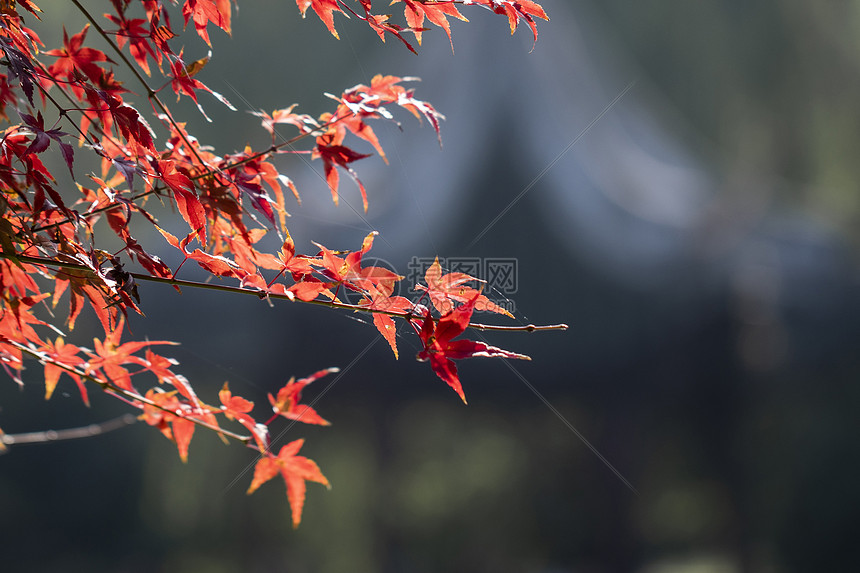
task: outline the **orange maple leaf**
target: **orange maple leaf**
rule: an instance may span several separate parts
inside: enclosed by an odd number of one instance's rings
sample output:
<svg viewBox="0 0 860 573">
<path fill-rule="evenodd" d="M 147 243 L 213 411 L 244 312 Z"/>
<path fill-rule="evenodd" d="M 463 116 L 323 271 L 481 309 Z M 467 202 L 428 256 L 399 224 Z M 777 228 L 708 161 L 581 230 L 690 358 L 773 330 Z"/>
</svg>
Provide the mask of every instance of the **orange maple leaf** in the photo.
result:
<svg viewBox="0 0 860 573">
<path fill-rule="evenodd" d="M 449 313 L 454 307 L 454 303 L 466 303 L 474 297 L 476 309 L 505 315 L 513 319 L 512 314 L 502 307 L 492 302 L 477 290 L 465 285 L 471 281 L 484 282 L 465 273 L 455 272 L 443 274 L 437 257 L 434 262 L 427 270 L 425 274 L 425 280 L 428 286 L 416 285 L 416 289 L 426 291 L 435 308 L 443 313 Z"/>
<path fill-rule="evenodd" d="M 331 425 L 328 421 L 324 419 L 310 406 L 300 403 L 302 390 L 309 384 L 330 373 L 339 372 L 339 368 L 328 368 L 296 381 L 294 377 L 290 379 L 286 385 L 279 390 L 276 397 L 269 393 L 268 398 L 276 415 L 281 415 L 288 419 L 299 421 L 310 424 L 325 425 Z"/>
<path fill-rule="evenodd" d="M 336 11 L 348 16 L 338 5 L 337 0 L 297 0 L 297 5 L 304 19 L 308 7 L 312 7 L 314 11 L 323 22 L 335 38 L 339 39 L 339 36 L 335 28 L 332 14 Z"/>
<path fill-rule="evenodd" d="M 285 481 L 288 499 L 291 507 L 293 526 L 297 527 L 300 522 L 306 491 L 305 481 L 310 481 L 321 483 L 330 489 L 330 484 L 314 461 L 302 456 L 296 455 L 304 443 L 304 439 L 298 439 L 282 447 L 277 457 L 268 452 L 256 463 L 254 477 L 247 493 L 252 494 L 259 486 L 268 481 L 280 473 Z"/>
</svg>

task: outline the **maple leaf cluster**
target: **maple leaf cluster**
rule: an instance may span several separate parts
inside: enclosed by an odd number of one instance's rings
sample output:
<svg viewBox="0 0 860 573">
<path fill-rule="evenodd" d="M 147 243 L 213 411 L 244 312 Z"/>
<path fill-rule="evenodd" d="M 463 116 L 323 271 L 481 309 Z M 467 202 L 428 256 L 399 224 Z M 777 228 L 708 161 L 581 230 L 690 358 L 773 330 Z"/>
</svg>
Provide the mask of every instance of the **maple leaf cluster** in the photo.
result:
<svg viewBox="0 0 860 573">
<path fill-rule="evenodd" d="M 468 21 L 457 9 L 457 4 L 480 6 L 497 14 L 507 16 L 512 34 L 516 31 L 520 22 L 525 21 L 532 30 L 535 42 L 538 35 L 534 18 L 548 20 L 548 16 L 540 5 L 529 0 L 392 0 L 391 4 L 404 3 L 404 16 L 407 24 L 406 28 L 390 22 L 391 14 L 382 15 L 371 13 L 372 0 L 359 0 L 360 12 L 355 10 L 344 0 L 296 0 L 303 17 L 310 7 L 325 24 L 333 36 L 339 38 L 334 22 L 334 13 L 340 13 L 347 17 L 351 15 L 366 22 L 384 42 L 387 34 L 395 37 L 414 53 L 414 47 L 404 38 L 403 33 L 412 33 L 420 46 L 422 39 L 422 34 L 429 29 L 423 27 L 425 20 L 444 30 L 448 36 L 453 51 L 449 18 Z"/>
<path fill-rule="evenodd" d="M 141 418 L 175 443 L 181 460 L 186 461 L 195 428 L 202 427 L 254 449 L 259 457 L 248 494 L 278 474 L 284 479 L 294 524 L 300 521 L 307 481 L 329 484 L 314 462 L 297 454 L 304 443 L 299 439 L 272 453 L 268 427 L 277 418 L 319 425 L 329 424 L 300 396 L 307 385 L 337 370 L 330 368 L 298 380 L 292 378 L 269 399 L 274 415 L 263 423 L 254 416 L 254 402 L 232 393 L 227 384 L 218 392 L 219 405 L 207 405 L 182 375 L 174 372 L 177 362 L 152 350 L 168 341 L 121 341 L 129 312 L 142 314 L 140 282 L 163 282 L 178 288 L 212 288 L 270 299 L 284 299 L 368 313 L 397 358 L 397 322 L 414 331 L 423 348 L 417 356 L 466 401 L 453 360 L 474 357 L 528 358 L 478 341 L 458 339 L 470 326 L 475 308 L 511 316 L 481 293 L 480 279 L 463 273 L 443 273 L 438 261 L 427 270 L 418 301 L 395 295 L 401 276 L 387 269 L 363 265 L 376 233 L 368 234 L 357 251 L 336 251 L 318 244 L 315 254 L 299 254 L 287 227 L 287 202 L 301 199 L 297 187 L 274 161 L 281 154 L 301 154 L 320 161 L 334 203 L 338 203 L 342 172 L 356 183 L 366 212 L 368 195 L 352 164 L 371 155 L 352 148 L 362 141 L 385 161 L 385 154 L 371 125 L 378 120 L 393 121 L 398 108 L 431 125 L 439 138 L 442 115 L 407 86 L 414 78 L 378 75 L 333 97 L 335 109 L 315 117 L 295 112 L 295 104 L 270 112 L 255 112 L 272 141 L 221 156 L 194 137 L 164 102 L 162 91 L 191 99 L 206 117 L 198 97 L 206 93 L 232 109 L 228 101 L 197 78 L 209 58 L 188 62 L 174 44 L 182 31 L 173 24 L 178 17 L 211 47 L 210 25 L 230 34 L 233 6 L 229 0 L 185 0 L 177 12 L 163 0 L 111 0 L 112 12 L 97 20 L 78 0 L 71 1 L 90 22 L 76 33 L 62 32 L 62 47 L 48 48 L 26 21 L 42 12 L 31 0 L 1 0 L 0 15 L 0 116 L 4 121 L 0 149 L 0 364 L 14 381 L 24 386 L 24 358 L 36 359 L 44 368 L 45 397 L 49 400 L 64 374 L 76 384 L 84 402 L 89 405 L 88 388 L 97 387 L 140 411 Z M 406 33 L 421 44 L 426 21 L 444 30 L 450 41 L 450 18 L 466 21 L 456 5 L 477 5 L 508 17 L 512 34 L 523 20 L 538 38 L 534 18 L 547 19 L 540 5 L 526 0 L 401 1 L 405 6 L 405 27 L 390 23 L 390 16 L 372 13 L 371 0 L 358 0 L 355 10 L 343 0 L 296 0 L 302 16 L 311 8 L 335 37 L 334 12 L 359 18 L 384 39 L 391 34 L 414 51 Z M 89 348 L 65 341 L 87 306 L 92 309 L 104 332 Z M 162 247 L 137 240 L 147 228 L 156 230 L 182 258 L 174 269 L 152 251 Z M 117 79 L 116 66 L 127 67 L 154 113 L 143 113 L 130 88 Z M 71 189 L 59 182 L 42 159 L 56 153 L 77 184 Z M 106 225 L 123 246 L 117 252 L 102 249 L 95 226 Z M 194 282 L 177 276 L 189 260 L 215 282 Z M 82 179 L 76 154 L 90 153 L 99 169 Z M 92 30 L 108 42 L 110 54 L 88 44 Z M 52 311 L 65 300 L 65 324 L 57 324 Z M 280 250 L 267 252 L 263 238 L 276 235 Z M 340 300 L 346 293 L 358 296 L 356 305 Z M 281 125 L 295 131 L 289 139 L 281 136 Z M 241 433 L 223 427 L 226 421 L 238 425 Z"/>
</svg>

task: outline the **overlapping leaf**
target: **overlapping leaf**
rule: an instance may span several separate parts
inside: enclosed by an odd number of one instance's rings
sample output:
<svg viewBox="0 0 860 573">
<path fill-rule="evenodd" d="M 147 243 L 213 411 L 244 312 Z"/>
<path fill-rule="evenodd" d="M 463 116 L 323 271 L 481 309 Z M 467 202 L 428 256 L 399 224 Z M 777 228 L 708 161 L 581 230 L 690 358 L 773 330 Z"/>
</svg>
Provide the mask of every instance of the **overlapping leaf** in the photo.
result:
<svg viewBox="0 0 860 573">
<path fill-rule="evenodd" d="M 276 397 L 271 394 L 267 395 L 276 415 L 279 415 L 291 420 L 300 421 L 307 424 L 330 425 L 328 421 L 324 419 L 309 405 L 301 404 L 302 391 L 306 386 L 328 374 L 339 372 L 339 368 L 329 368 L 315 373 L 310 376 L 296 380 L 292 378 L 278 392 Z"/>
<path fill-rule="evenodd" d="M 209 37 L 207 27 L 210 22 L 230 34 L 231 30 L 231 11 L 230 0 L 187 0 L 183 6 L 183 15 L 186 27 L 190 19 L 193 20 L 195 28 L 200 36 L 207 44 L 211 46 Z"/>
<path fill-rule="evenodd" d="M 477 341 L 463 339 L 452 340 L 463 333 L 469 324 L 478 296 L 474 296 L 464 304 L 452 310 L 442 317 L 437 322 L 428 314 L 421 324 L 419 335 L 424 347 L 417 357 L 422 361 L 429 361 L 434 372 L 452 388 L 466 404 L 465 397 L 454 360 L 476 357 L 495 357 L 530 360 L 528 356 L 512 352 Z"/>
<path fill-rule="evenodd" d="M 425 19 L 445 31 L 452 45 L 449 17 L 464 21 L 468 21 L 456 8 L 457 3 L 465 6 L 476 5 L 507 17 L 512 34 L 516 31 L 521 21 L 525 21 L 532 31 L 535 43 L 538 35 L 535 18 L 549 20 L 547 14 L 538 3 L 528 0 L 392 0 L 391 4 L 405 2 L 404 14 L 407 26 L 403 27 L 389 22 L 390 14 L 372 14 L 372 0 L 358 0 L 364 15 L 358 14 L 344 0 L 296 0 L 303 18 L 308 8 L 312 8 L 335 37 L 339 37 L 334 25 L 333 14 L 338 11 L 349 18 L 349 13 L 366 22 L 384 42 L 386 34 L 394 35 L 412 51 L 416 51 L 403 36 L 403 32 L 412 32 L 421 45 Z"/>
<path fill-rule="evenodd" d="M 424 278 L 427 285 L 416 285 L 416 289 L 426 292 L 435 308 L 444 314 L 452 311 L 456 304 L 464 304 L 474 299 L 474 307 L 478 310 L 492 312 L 505 315 L 512 318 L 513 316 L 509 311 L 491 301 L 477 290 L 471 287 L 466 283 L 475 282 L 483 282 L 477 278 L 461 272 L 454 272 L 443 274 L 437 257 L 427 270 Z"/>
<path fill-rule="evenodd" d="M 46 55 L 58 57 L 57 61 L 48 67 L 48 72 L 53 78 L 77 85 L 73 80 L 81 73 L 93 83 L 98 83 L 105 71 L 100 62 L 113 62 L 104 52 L 84 45 L 90 25 L 86 24 L 81 32 L 69 38 L 67 33 L 64 29 L 64 48 L 46 51 Z"/>
</svg>

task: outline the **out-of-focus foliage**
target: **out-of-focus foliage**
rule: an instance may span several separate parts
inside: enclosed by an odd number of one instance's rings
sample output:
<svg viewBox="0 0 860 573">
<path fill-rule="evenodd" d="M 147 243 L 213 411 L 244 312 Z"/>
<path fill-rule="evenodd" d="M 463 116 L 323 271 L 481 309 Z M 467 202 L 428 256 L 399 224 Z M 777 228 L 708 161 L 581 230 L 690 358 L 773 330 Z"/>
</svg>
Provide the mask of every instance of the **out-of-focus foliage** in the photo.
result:
<svg viewBox="0 0 860 573">
<path fill-rule="evenodd" d="M 860 117 L 856 112 L 856 98 L 860 83 L 860 6 L 851 2 L 824 3 L 795 1 L 727 2 L 713 0 L 678 4 L 654 2 L 629 3 L 611 0 L 598 7 L 637 63 L 647 70 L 647 78 L 674 107 L 692 131 L 704 136 L 712 145 L 708 152 L 729 186 L 753 177 L 757 183 L 742 191 L 785 200 L 813 215 L 837 222 L 857 240 L 860 235 L 860 193 L 856 192 L 860 171 L 855 152 L 860 146 Z"/>
</svg>

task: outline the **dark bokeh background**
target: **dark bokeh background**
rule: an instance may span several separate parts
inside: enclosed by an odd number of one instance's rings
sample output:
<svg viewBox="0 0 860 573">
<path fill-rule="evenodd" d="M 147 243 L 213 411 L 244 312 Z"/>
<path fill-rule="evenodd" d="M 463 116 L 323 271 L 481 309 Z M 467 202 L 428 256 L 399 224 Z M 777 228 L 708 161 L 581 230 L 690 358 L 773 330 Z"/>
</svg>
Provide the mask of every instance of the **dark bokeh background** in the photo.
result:
<svg viewBox="0 0 860 573">
<path fill-rule="evenodd" d="M 454 23 L 455 57 L 442 31 L 429 32 L 417 58 L 392 41 L 386 46 L 356 21 L 339 20 L 339 43 L 312 16 L 302 22 L 291 2 L 243 2 L 231 38 L 214 33 L 215 57 L 200 77 L 243 111 L 230 114 L 210 98 L 201 100 L 215 122 L 207 125 L 192 107 L 187 115 L 200 139 L 228 152 L 267 136 L 245 109 L 276 109 L 295 102 L 314 115 L 332 106 L 321 94 L 368 82 L 373 73 L 421 76 L 416 92 L 446 115 L 441 153 L 431 130 L 402 115 L 402 132 L 392 125 L 377 127 L 391 165 L 374 158 L 355 165 L 370 192 L 370 213 L 360 217 L 358 192 L 343 180 L 341 207 L 334 207 L 318 174 L 298 160 L 281 164 L 302 191 L 303 207 L 292 206 L 291 234 L 306 252 L 314 239 L 334 248 L 355 248 L 370 228 L 382 232 L 372 251 L 405 274 L 411 257 L 501 257 L 518 259 L 517 313 L 522 322 L 569 322 L 567 333 L 491 335 L 491 343 L 533 356 L 530 363 L 471 360 L 460 365 L 468 408 L 414 356 L 415 338 L 402 336 L 399 362 L 369 324 L 323 309 L 218 295 L 142 286 L 147 319 L 132 319 L 133 334 L 183 342 L 171 351 L 200 393 L 213 399 L 222 384 L 261 403 L 289 377 L 336 365 L 347 371 L 316 404 L 331 428 L 293 428 L 281 441 L 307 437 L 304 453 L 318 461 L 334 488 L 310 485 L 301 528 L 292 531 L 283 486 L 269 485 L 247 498 L 249 452 L 198 434 L 184 466 L 170 443 L 142 425 L 83 441 L 15 448 L 0 458 L 0 568 L 5 571 L 587 572 L 640 571 L 646 573 L 847 570 L 859 559 L 860 490 L 857 486 L 860 322 L 857 301 L 860 117 L 857 113 L 860 9 L 854 3 L 764 2 L 546 2 L 550 16 L 532 53 L 527 29 L 509 38 L 505 20 L 475 8 L 463 10 L 471 24 Z M 23 392 L 0 390 L 0 427 L 11 433 L 100 422 L 126 411 L 120 403 L 97 395 L 87 411 L 67 379 L 48 404 L 35 366 Z M 82 25 L 70 7 L 45 6 L 75 31 Z M 206 46 L 188 35 L 187 54 L 202 57 Z M 82 325 L 76 334 L 84 345 L 96 331 Z"/>
</svg>

